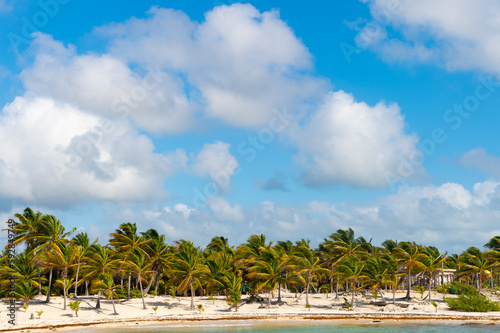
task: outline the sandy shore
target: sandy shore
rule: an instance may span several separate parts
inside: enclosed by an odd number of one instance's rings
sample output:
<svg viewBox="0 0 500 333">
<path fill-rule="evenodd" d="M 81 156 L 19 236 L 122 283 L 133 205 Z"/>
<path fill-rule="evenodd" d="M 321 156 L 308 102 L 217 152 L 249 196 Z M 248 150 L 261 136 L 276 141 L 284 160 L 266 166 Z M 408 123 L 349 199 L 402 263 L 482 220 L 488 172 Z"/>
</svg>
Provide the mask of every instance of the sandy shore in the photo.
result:
<svg viewBox="0 0 500 333">
<path fill-rule="evenodd" d="M 349 312 L 343 306 L 343 298 L 335 299 L 332 295 L 328 296 L 317 294 L 309 295 L 311 308 L 305 308 L 305 294 L 297 302 L 293 293 L 282 293 L 283 304 L 279 305 L 273 304 L 271 308 L 266 308 L 267 302 L 259 303 L 243 304 L 238 312 L 230 311 L 224 296 L 219 296 L 214 302 L 205 297 L 195 297 L 195 305 L 202 304 L 204 311 L 190 309 L 190 298 L 165 296 L 147 297 L 146 302 L 147 309 L 143 309 L 141 299 L 133 299 L 115 304 L 118 315 L 114 315 L 111 301 L 101 300 L 101 310 L 95 310 L 96 297 L 80 297 L 80 310 L 77 318 L 71 309 L 63 310 L 63 300 L 60 296 L 52 298 L 50 304 L 42 303 L 43 298 L 36 298 L 30 302 L 27 311 L 17 308 L 16 313 L 16 325 L 8 324 L 8 303 L 1 304 L 0 313 L 2 320 L 0 324 L 0 331 L 14 331 L 42 329 L 46 332 L 48 328 L 74 328 L 80 326 L 120 326 L 151 325 L 167 322 L 177 322 L 256 320 L 254 319 L 271 320 L 301 319 L 310 320 L 433 320 L 452 320 L 494 322 L 500 322 L 500 312 L 475 313 L 451 311 L 443 300 L 442 294 L 437 294 L 434 299 L 438 305 L 437 313 L 434 306 L 425 301 L 418 301 L 418 295 L 410 302 L 399 301 L 405 294 L 400 292 L 396 295 L 398 303 L 409 306 L 405 308 L 391 304 L 381 307 L 369 303 L 374 300 L 371 295 L 365 296 L 357 296 L 357 306 Z M 37 313 L 40 309 L 44 312 L 39 319 Z M 156 314 L 152 308 L 158 306 Z M 33 313 L 34 319 L 30 319 Z"/>
</svg>

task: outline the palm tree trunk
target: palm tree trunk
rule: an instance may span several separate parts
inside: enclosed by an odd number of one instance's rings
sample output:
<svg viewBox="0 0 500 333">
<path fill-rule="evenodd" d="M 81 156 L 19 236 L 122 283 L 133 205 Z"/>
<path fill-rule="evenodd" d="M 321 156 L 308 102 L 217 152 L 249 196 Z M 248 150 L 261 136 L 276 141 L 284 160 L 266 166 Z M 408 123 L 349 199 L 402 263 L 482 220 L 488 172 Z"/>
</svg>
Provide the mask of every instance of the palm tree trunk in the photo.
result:
<svg viewBox="0 0 500 333">
<path fill-rule="evenodd" d="M 308 276 L 306 287 L 307 288 L 306 293 L 306 304 L 309 304 L 308 293 L 309 295 L 309 288 L 310 280 Z"/>
<path fill-rule="evenodd" d="M 98 296 L 96 304 L 96 309 L 100 309 L 100 299 L 101 291 L 98 291 Z"/>
<path fill-rule="evenodd" d="M 143 305 L 143 309 L 146 309 L 146 307 L 145 303 L 143 290 L 142 283 L 142 279 L 140 274 L 139 273 L 138 280 L 139 278 L 139 282 L 141 293 L 142 301 Z"/>
<path fill-rule="evenodd" d="M 268 296 L 268 308 L 270 308 L 271 304 L 271 298 L 272 288 L 270 288 Z"/>
<path fill-rule="evenodd" d="M 63 310 L 66 310 L 66 303 L 67 301 L 66 296 L 67 298 L 66 291 L 66 279 L 63 273 L 63 291 L 64 301 Z"/>
<path fill-rule="evenodd" d="M 432 274 L 430 273 L 428 288 L 429 288 L 429 294 L 428 292 L 429 298 L 429 303 L 433 302 L 431 300 L 431 290 L 432 278 Z"/>
<path fill-rule="evenodd" d="M 48 284 L 48 290 L 46 300 L 45 302 L 48 303 L 50 302 L 51 287 L 52 277 L 53 269 L 54 268 L 50 267 L 49 279 Z"/>
<path fill-rule="evenodd" d="M 191 308 L 193 309 L 195 308 L 194 299 L 194 292 L 192 282 L 190 282 L 191 299 Z"/>
<path fill-rule="evenodd" d="M 477 286 L 478 292 L 480 295 L 481 289 L 480 274 L 481 273 L 477 273 L 476 277 L 477 279 Z"/>
<path fill-rule="evenodd" d="M 85 282 L 85 295 L 88 296 L 89 296 L 89 292 L 88 288 L 89 282 L 87 279 Z"/>
<path fill-rule="evenodd" d="M 279 282 L 278 287 L 278 303 L 282 302 L 281 301 L 281 282 Z"/>
<path fill-rule="evenodd" d="M 39 260 L 35 260 L 35 264 L 37 272 L 38 277 L 39 289 L 39 294 L 37 295 L 42 295 L 42 290 L 41 277 L 38 261 Z"/>
<path fill-rule="evenodd" d="M 127 297 L 127 301 L 131 300 L 130 299 L 130 295 L 131 281 L 131 275 L 129 275 L 128 278 L 128 284 Z"/>
<path fill-rule="evenodd" d="M 113 295 L 111 295 L 112 304 L 114 313 L 112 314 L 114 315 L 118 315 L 118 313 L 116 311 L 114 300 Z"/>
<path fill-rule="evenodd" d="M 75 283 L 74 298 L 77 299 L 77 295 L 78 281 L 79 274 L 80 264 L 77 266 L 77 270 L 75 279 Z"/>
<path fill-rule="evenodd" d="M 154 279 L 156 275 L 156 272 L 152 272 L 154 273 L 152 274 L 150 282 L 149 281 L 148 285 L 144 291 L 145 294 L 148 294 L 151 287 Z"/>
<path fill-rule="evenodd" d="M 336 280 L 336 289 L 335 291 L 336 295 L 335 299 L 339 299 L 339 279 L 337 275 Z"/>
<path fill-rule="evenodd" d="M 158 290 L 161 278 L 160 279 L 160 275 L 158 275 L 156 280 L 155 281 L 155 293 L 158 294 Z"/>
<path fill-rule="evenodd" d="M 383 302 L 384 302 L 385 305 L 386 303 L 386 302 L 383 294 L 381 289 L 379 288 L 378 287 L 378 291 L 381 297 Z"/>
<path fill-rule="evenodd" d="M 411 281 L 411 274 L 410 270 L 408 270 L 407 277 L 407 294 L 405 298 L 406 300 L 410 300 L 411 296 L 410 297 Z"/>
<path fill-rule="evenodd" d="M 352 299 L 351 302 L 351 307 L 353 307 L 354 303 L 354 294 L 355 292 L 354 283 L 352 283 L 351 286 Z"/>
</svg>

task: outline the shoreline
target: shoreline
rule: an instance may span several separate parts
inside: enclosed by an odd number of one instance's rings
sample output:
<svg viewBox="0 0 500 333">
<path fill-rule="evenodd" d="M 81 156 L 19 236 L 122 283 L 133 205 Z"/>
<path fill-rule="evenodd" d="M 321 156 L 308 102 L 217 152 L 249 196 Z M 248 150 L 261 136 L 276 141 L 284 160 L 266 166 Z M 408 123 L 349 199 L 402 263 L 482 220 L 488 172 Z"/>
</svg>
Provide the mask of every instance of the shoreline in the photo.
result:
<svg viewBox="0 0 500 333">
<path fill-rule="evenodd" d="M 424 321 L 447 322 L 463 322 L 500 323 L 500 312 L 479 313 L 452 311 L 442 299 L 435 299 L 438 309 L 428 303 L 415 298 L 409 302 L 399 301 L 404 307 L 394 305 L 390 303 L 384 306 L 377 306 L 371 303 L 375 299 L 365 296 L 356 296 L 357 307 L 348 311 L 343 306 L 343 300 L 316 294 L 309 295 L 311 306 L 310 310 L 305 308 L 305 299 L 297 299 L 293 293 L 282 292 L 283 303 L 268 308 L 259 302 L 241 304 L 238 312 L 230 311 L 225 297 L 219 296 L 214 300 L 209 300 L 207 296 L 195 296 L 195 305 L 204 307 L 202 312 L 190 308 L 190 297 L 177 297 L 173 299 L 169 296 L 146 297 L 145 302 L 148 309 L 143 309 L 141 299 L 122 300 L 115 305 L 119 315 L 112 315 L 113 311 L 111 301 L 101 299 L 101 309 L 95 309 L 95 296 L 78 297 L 81 302 L 77 318 L 71 309 L 62 310 L 63 301 L 62 297 L 53 297 L 50 303 L 43 303 L 44 297 L 37 296 L 28 306 L 27 311 L 17 309 L 15 326 L 7 323 L 7 316 L 0 324 L 0 332 L 45 331 L 52 329 L 69 330 L 84 327 L 134 327 L 138 325 L 148 326 L 156 324 L 175 323 L 193 324 L 210 322 L 217 323 L 243 321 L 260 321 L 264 322 L 295 321 L 303 322 L 308 321 L 348 321 L 354 324 L 364 321 L 398 321 L 422 323 Z M 44 311 L 41 317 L 29 318 L 40 310 Z M 7 313 L 0 309 L 2 317 Z M 397 293 L 402 298 L 406 293 Z M 157 306 L 157 312 L 152 308 Z"/>
<path fill-rule="evenodd" d="M 135 318 L 101 319 L 82 322 L 54 324 L 30 325 L 24 325 L 20 327 L 6 328 L 2 329 L 2 332 L 16 332 L 29 330 L 34 333 L 39 330 L 66 329 L 72 329 L 82 327 L 110 328 L 127 326 L 134 327 L 136 325 L 147 326 L 151 326 L 155 324 L 162 324 L 166 322 L 190 324 L 206 322 L 230 322 L 256 320 L 263 322 L 267 321 L 272 322 L 280 321 L 287 322 L 328 321 L 333 321 L 346 322 L 353 324 L 359 321 L 382 321 L 410 322 L 418 324 L 424 321 L 431 321 L 435 323 L 452 322 L 471 322 L 485 324 L 496 323 L 500 322 L 500 314 L 476 315 L 472 315 L 468 313 L 446 314 L 399 313 L 368 313 L 266 313 L 249 315 L 244 313 L 234 313 L 223 315 L 205 315 L 201 314 L 169 315 L 160 316 L 149 318 Z"/>
</svg>

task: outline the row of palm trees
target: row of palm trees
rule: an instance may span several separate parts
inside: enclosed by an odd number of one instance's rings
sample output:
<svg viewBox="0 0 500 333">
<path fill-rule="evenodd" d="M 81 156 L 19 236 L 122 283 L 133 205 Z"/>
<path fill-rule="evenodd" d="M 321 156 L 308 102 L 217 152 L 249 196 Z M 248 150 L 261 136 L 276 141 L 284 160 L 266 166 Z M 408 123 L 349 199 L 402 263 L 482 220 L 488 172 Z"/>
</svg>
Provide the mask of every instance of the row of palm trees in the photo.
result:
<svg viewBox="0 0 500 333">
<path fill-rule="evenodd" d="M 64 310 L 70 291 L 75 299 L 84 294 L 97 293 L 97 308 L 102 296 L 112 300 L 113 308 L 116 314 L 115 301 L 121 296 L 129 301 L 132 293 L 139 293 L 145 310 L 144 295 L 163 292 L 173 295 L 191 296 L 191 308 L 195 308 L 194 295 L 224 295 L 237 312 L 243 291 L 252 294 L 265 293 L 270 307 L 277 288 L 277 303 L 282 302 L 281 293 L 282 288 L 305 294 L 305 302 L 308 307 L 310 291 L 340 294 L 340 290 L 351 293 L 351 305 L 355 302 L 354 294 L 360 290 L 368 290 L 379 295 L 385 303 L 384 291 L 391 290 L 393 303 L 397 289 L 406 288 L 406 299 L 410 298 L 410 291 L 417 275 L 426 282 L 431 302 L 431 290 L 445 268 L 456 269 L 455 278 L 476 286 L 479 291 L 487 284 L 491 287 L 500 284 L 500 237 L 493 237 L 485 246 L 485 252 L 473 246 L 459 255 L 448 255 L 431 246 L 419 245 L 414 242 L 401 242 L 387 240 L 377 247 L 362 237 L 356 237 L 352 229 L 340 229 L 326 238 L 316 249 L 312 249 L 308 240 L 268 242 L 264 235 L 253 235 L 237 248 L 230 246 L 227 238 L 215 236 L 204 250 L 189 241 L 183 240 L 168 245 L 164 236 L 153 229 L 138 233 L 136 223 L 123 223 L 110 236 L 108 244 L 102 246 L 97 240 L 91 243 L 86 233 L 73 234 L 75 229 L 67 231 L 55 216 L 35 212 L 28 207 L 21 214 L 15 214 L 18 221 L 8 230 L 15 235 L 14 244 L 24 248 L 11 262 L 5 250 L 0 258 L 0 295 L 8 296 L 11 275 L 16 277 L 16 296 L 26 304 L 33 296 L 45 294 L 48 303 L 55 285 L 64 298 Z"/>
</svg>

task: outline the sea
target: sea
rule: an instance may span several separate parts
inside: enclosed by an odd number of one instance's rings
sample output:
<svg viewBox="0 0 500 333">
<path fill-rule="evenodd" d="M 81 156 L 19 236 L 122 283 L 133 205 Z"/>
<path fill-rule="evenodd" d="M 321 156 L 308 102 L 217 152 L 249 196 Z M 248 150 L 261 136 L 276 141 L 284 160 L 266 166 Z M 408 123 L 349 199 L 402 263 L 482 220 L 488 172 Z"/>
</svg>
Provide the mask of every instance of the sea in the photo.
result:
<svg viewBox="0 0 500 333">
<path fill-rule="evenodd" d="M 279 321 L 270 323 L 269 321 L 208 321 L 189 323 L 169 322 L 153 325 L 144 325 L 140 323 L 128 323 L 123 327 L 83 327 L 73 330 L 64 330 L 65 332 L 94 333 L 110 333 L 114 332 L 127 333 L 150 333 L 177 332 L 188 333 L 201 332 L 214 333 L 218 332 L 277 333 L 299 333 L 312 332 L 316 333 L 337 332 L 375 333 L 412 332 L 418 333 L 429 332 L 454 332 L 459 333 L 464 332 L 500 332 L 500 324 L 490 323 L 480 323 L 455 321 L 435 322 L 422 321 L 418 322 L 392 321 L 369 321 L 342 323 L 335 321 L 300 321 Z"/>
</svg>

